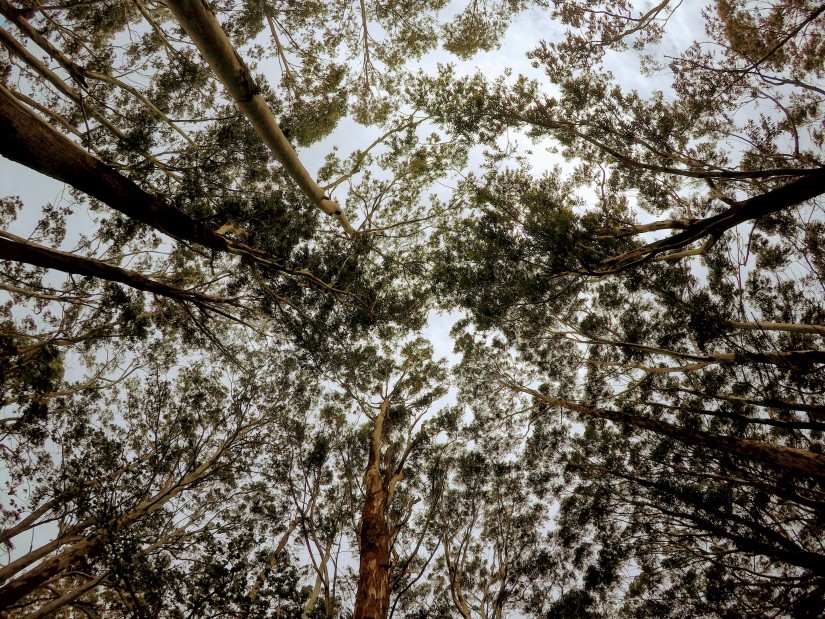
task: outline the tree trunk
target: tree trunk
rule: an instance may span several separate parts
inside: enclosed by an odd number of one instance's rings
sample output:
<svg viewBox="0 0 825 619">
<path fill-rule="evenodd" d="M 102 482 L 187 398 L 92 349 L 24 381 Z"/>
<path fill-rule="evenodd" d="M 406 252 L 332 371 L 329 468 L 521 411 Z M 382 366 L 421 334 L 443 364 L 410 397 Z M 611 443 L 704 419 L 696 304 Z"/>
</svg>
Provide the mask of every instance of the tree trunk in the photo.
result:
<svg viewBox="0 0 825 619">
<path fill-rule="evenodd" d="M 624 424 L 673 438 L 682 442 L 736 456 L 741 458 L 795 471 L 803 474 L 825 479 L 825 455 L 801 449 L 750 439 L 742 439 L 727 435 L 718 435 L 698 430 L 691 430 L 655 419 L 625 412 L 594 408 L 552 397 L 529 388 L 513 385 L 514 389 L 532 395 L 553 406 L 558 406 L 588 416 Z"/>
<path fill-rule="evenodd" d="M 237 105 L 275 157 L 307 197 L 326 214 L 334 216 L 345 231 L 353 237 L 356 233 L 340 206 L 329 198 L 304 167 L 297 154 L 279 127 L 269 106 L 261 95 L 258 87 L 245 64 L 235 50 L 223 29 L 204 0 L 170 0 L 167 5 Z"/>
<path fill-rule="evenodd" d="M 381 470 L 381 451 L 383 435 L 383 424 L 390 404 L 387 399 L 375 421 L 365 480 L 366 497 L 361 520 L 359 578 L 354 615 L 354 619 L 384 619 L 388 616 L 390 587 L 389 586 L 390 562 L 389 543 L 390 537 L 387 519 L 389 489 Z"/>
<path fill-rule="evenodd" d="M 214 451 L 212 455 L 196 468 L 180 479 L 173 478 L 152 496 L 148 496 L 133 508 L 124 514 L 107 522 L 84 537 L 76 536 L 71 546 L 62 552 L 42 562 L 28 572 L 3 584 L 0 588 L 0 609 L 8 608 L 35 591 L 56 576 L 69 569 L 84 557 L 88 556 L 124 530 L 160 509 L 169 501 L 203 479 L 225 454 L 230 447 L 239 441 L 252 430 L 254 426 L 248 426 L 237 431 Z M 6 579 L 33 562 L 24 557 L 16 561 L 15 570 L 7 570 Z M 54 542 L 46 546 L 58 548 L 64 544 Z"/>
<path fill-rule="evenodd" d="M 0 142 L 0 155 L 36 171 L 66 183 L 95 198 L 132 219 L 148 225 L 176 239 L 194 242 L 217 251 L 227 251 L 231 248 L 227 239 L 192 219 L 184 213 L 167 205 L 155 196 L 143 190 L 135 183 L 85 151 L 20 104 L 6 88 L 0 85 L 0 131 L 4 137 Z"/>
</svg>

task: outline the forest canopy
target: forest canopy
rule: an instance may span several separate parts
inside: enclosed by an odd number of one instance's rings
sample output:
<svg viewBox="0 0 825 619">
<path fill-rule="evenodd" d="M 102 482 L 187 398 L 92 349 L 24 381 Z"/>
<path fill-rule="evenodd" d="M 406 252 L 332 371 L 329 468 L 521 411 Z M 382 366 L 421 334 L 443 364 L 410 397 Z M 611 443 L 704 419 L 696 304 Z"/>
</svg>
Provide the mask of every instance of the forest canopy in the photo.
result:
<svg viewBox="0 0 825 619">
<path fill-rule="evenodd" d="M 0 152 L 4 177 L 42 178 L 16 196 L 0 186 L 0 542 L 0 617 L 464 619 L 662 617 L 821 617 L 825 609 L 825 7 L 820 1 L 329 0 L 0 0 Z"/>
</svg>

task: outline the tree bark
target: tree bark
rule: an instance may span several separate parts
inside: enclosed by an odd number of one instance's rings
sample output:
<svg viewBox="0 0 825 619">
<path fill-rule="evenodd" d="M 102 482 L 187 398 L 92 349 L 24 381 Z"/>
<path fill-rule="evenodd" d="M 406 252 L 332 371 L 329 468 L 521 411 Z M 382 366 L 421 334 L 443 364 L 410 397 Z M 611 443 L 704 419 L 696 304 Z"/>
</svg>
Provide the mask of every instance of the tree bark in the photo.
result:
<svg viewBox="0 0 825 619">
<path fill-rule="evenodd" d="M 11 240 L 0 237 L 0 260 L 8 260 L 56 270 L 73 274 L 87 276 L 123 284 L 135 289 L 167 297 L 183 303 L 191 302 L 204 307 L 231 302 L 231 299 L 210 296 L 196 291 L 183 289 L 150 279 L 137 272 L 120 268 L 99 260 L 79 256 L 53 249 L 48 248 L 20 239 Z M 4 232 L 2 236 L 11 236 Z"/>
<path fill-rule="evenodd" d="M 271 110 L 264 99 L 248 68 L 235 50 L 213 13 L 203 0 L 168 0 L 167 5 L 233 99 L 273 154 L 307 197 L 326 214 L 334 216 L 349 235 L 354 236 L 355 232 L 339 205 L 329 198 L 304 167 L 295 151 L 279 127 Z"/>
<path fill-rule="evenodd" d="M 778 188 L 736 203 L 717 215 L 696 221 L 688 226 L 681 232 L 606 260 L 592 270 L 592 274 L 603 274 L 619 271 L 638 261 L 664 252 L 682 248 L 706 236 L 718 236 L 741 223 L 780 211 L 825 193 L 825 167 L 812 170 L 809 174 Z"/>
<path fill-rule="evenodd" d="M 32 69 L 81 108 L 90 117 L 94 118 L 114 136 L 120 140 L 126 140 L 127 136 L 100 111 L 93 105 L 84 101 L 81 95 L 77 92 L 31 53 L 4 28 L 0 28 L 0 41 L 10 53 L 17 56 Z M 137 151 L 148 161 L 152 163 L 169 177 L 175 180 L 180 180 L 180 176 L 170 171 L 167 165 L 155 157 L 151 152 L 143 151 Z"/>
<path fill-rule="evenodd" d="M 365 502 L 362 513 L 360 540 L 360 555 L 359 576 L 354 615 L 354 619 L 386 619 L 389 609 L 389 594 L 390 556 L 389 547 L 390 535 L 387 519 L 389 489 L 381 470 L 381 450 L 383 439 L 383 426 L 389 407 L 389 400 L 386 399 L 375 421 L 365 477 Z"/>
<path fill-rule="evenodd" d="M 291 535 L 300 523 L 300 519 L 296 518 L 290 524 L 287 529 L 281 536 L 275 550 L 268 559 L 264 568 L 256 579 L 249 593 L 248 607 L 243 616 L 245 619 L 250 616 L 251 608 L 257 599 L 260 592 L 266 582 L 266 580 L 275 566 L 279 557 L 284 550 L 288 542 Z"/>
<path fill-rule="evenodd" d="M 591 417 L 628 425 L 676 439 L 684 443 L 730 454 L 741 458 L 795 471 L 802 474 L 825 479 L 825 455 L 801 449 L 750 439 L 742 439 L 727 435 L 718 435 L 698 430 L 691 430 L 658 420 L 629 413 L 590 407 L 547 395 L 526 387 L 510 384 L 513 389 L 533 396 L 552 406 L 558 406 Z"/>
<path fill-rule="evenodd" d="M 748 520 L 732 510 L 720 510 L 711 503 L 703 503 L 673 484 L 656 481 L 614 470 L 604 468 L 578 465 L 582 470 L 596 470 L 625 480 L 631 484 L 646 487 L 664 495 L 664 500 L 657 501 L 658 497 L 647 497 L 649 507 L 680 520 L 686 519 L 695 523 L 696 528 L 722 538 L 732 541 L 740 552 L 765 556 L 777 561 L 797 566 L 817 574 L 825 574 L 825 555 L 807 550 L 782 532 L 771 528 L 756 520 Z M 727 526 L 729 524 L 745 527 L 745 531 L 736 532 Z M 680 509 L 680 502 L 693 508 L 693 512 Z"/>
<path fill-rule="evenodd" d="M 741 396 L 721 394 L 714 394 L 693 389 L 679 388 L 666 388 L 661 391 L 676 391 L 691 394 L 701 398 L 710 399 L 720 399 L 733 402 L 737 402 L 770 408 L 793 411 L 801 411 L 809 413 L 813 417 L 818 418 L 825 415 L 825 405 L 793 402 L 770 398 L 765 399 L 751 398 Z"/>
<path fill-rule="evenodd" d="M 4 136 L 0 143 L 0 155 L 69 185 L 95 198 L 132 219 L 150 226 L 178 240 L 190 241 L 217 251 L 230 251 L 230 243 L 227 239 L 195 221 L 184 213 L 168 205 L 107 165 L 89 154 L 76 144 L 61 134 L 17 101 L 10 91 L 0 84 L 0 132 Z"/>
</svg>

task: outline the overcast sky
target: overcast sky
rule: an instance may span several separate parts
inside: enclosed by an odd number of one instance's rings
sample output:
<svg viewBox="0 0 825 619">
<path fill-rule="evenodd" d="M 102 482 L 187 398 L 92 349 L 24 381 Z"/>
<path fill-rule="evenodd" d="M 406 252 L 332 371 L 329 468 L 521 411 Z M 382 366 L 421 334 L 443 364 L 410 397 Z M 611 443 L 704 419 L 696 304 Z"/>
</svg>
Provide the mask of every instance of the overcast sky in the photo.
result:
<svg viewBox="0 0 825 619">
<path fill-rule="evenodd" d="M 439 63 L 453 63 L 460 74 L 472 74 L 479 70 L 493 79 L 509 68 L 517 75 L 522 72 L 541 80 L 541 72 L 531 68 L 526 55 L 541 39 L 554 40 L 560 33 L 562 28 L 539 10 L 530 10 L 517 17 L 503 39 L 500 49 L 480 54 L 468 61 L 460 61 L 440 50 L 429 53 L 410 69 L 434 73 Z M 0 195 L 21 197 L 26 205 L 23 214 L 10 228 L 11 232 L 26 237 L 32 233 L 45 203 L 71 205 L 71 199 L 63 184 L 0 157 Z M 315 172 L 333 146 L 338 144 L 342 158 L 356 149 L 366 147 L 379 133 L 378 129 L 360 127 L 347 118 L 334 133 L 311 148 L 301 151 L 302 160 L 311 173 Z M 694 40 L 702 36 L 701 8 L 707 3 L 696 0 L 685 0 L 668 24 L 666 34 L 656 51 L 657 56 L 676 55 Z M 606 63 L 625 88 L 633 88 L 645 94 L 658 89 L 667 89 L 668 76 L 652 79 L 639 73 L 639 54 L 631 50 L 621 54 L 609 54 Z M 448 333 L 457 315 L 434 317 L 425 333 L 432 341 L 440 356 L 449 356 L 453 348 Z M 93 216 L 85 205 L 76 208 L 63 249 L 70 250 L 75 246 L 79 234 L 92 229 Z M 562 162 L 556 156 L 535 148 L 532 162 L 537 172 Z M 278 65 L 276 59 L 261 62 L 259 69 L 269 76 L 271 83 L 278 83 Z M 525 149 L 533 147 L 528 140 L 514 136 Z M 637 8 L 644 12 L 654 4 L 648 0 Z M 455 2 L 447 12 L 455 12 L 462 2 Z M 7 29 L 15 30 L 1 19 Z M 266 30 L 261 36 L 269 36 Z"/>
</svg>

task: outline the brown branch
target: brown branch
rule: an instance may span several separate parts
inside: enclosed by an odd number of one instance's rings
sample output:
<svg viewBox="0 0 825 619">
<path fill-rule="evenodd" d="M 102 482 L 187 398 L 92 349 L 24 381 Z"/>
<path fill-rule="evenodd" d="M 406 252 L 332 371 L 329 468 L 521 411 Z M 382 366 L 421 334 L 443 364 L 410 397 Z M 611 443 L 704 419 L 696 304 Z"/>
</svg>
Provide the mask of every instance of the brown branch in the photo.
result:
<svg viewBox="0 0 825 619">
<path fill-rule="evenodd" d="M 507 379 L 507 385 L 514 390 L 528 394 L 549 405 L 563 408 L 590 417 L 627 425 L 673 438 L 684 443 L 733 455 L 747 460 L 759 462 L 783 469 L 792 470 L 802 474 L 825 479 L 825 455 L 801 449 L 750 439 L 743 439 L 727 435 L 720 435 L 698 430 L 692 430 L 658 420 L 631 413 L 590 407 L 547 395 Z"/>
<path fill-rule="evenodd" d="M 192 290 L 183 289 L 151 279 L 137 272 L 117 267 L 102 261 L 91 258 L 81 257 L 70 253 L 44 247 L 30 242 L 7 232 L 0 232 L 0 259 L 18 262 L 72 274 L 93 277 L 123 284 L 135 289 L 167 297 L 182 303 L 193 303 L 205 309 L 211 309 L 213 305 L 236 303 L 234 298 L 215 297 Z"/>
<path fill-rule="evenodd" d="M 743 179 L 758 179 L 782 176 L 804 176 L 810 173 L 812 169 L 804 168 L 776 168 L 751 171 L 731 170 L 700 170 L 676 168 L 641 162 L 626 155 L 578 129 L 575 122 L 530 116 L 525 113 L 502 112 L 503 117 L 526 124 L 549 129 L 564 131 L 589 143 L 628 167 L 662 173 L 699 179 L 716 178 Z M 635 141 L 643 145 L 657 155 L 667 158 L 680 158 L 678 155 L 656 151 L 651 146 L 636 139 Z"/>
<path fill-rule="evenodd" d="M 185 491 L 188 487 L 200 481 L 221 458 L 228 449 L 253 429 L 255 425 L 248 425 L 237 429 L 201 464 L 179 479 L 172 478 L 154 494 L 144 499 L 127 512 L 113 519 L 85 537 L 78 536 L 72 545 L 64 551 L 43 562 L 32 570 L 4 584 L 0 589 L 0 607 L 7 608 L 73 565 L 77 561 L 104 544 L 119 532 L 158 510 L 173 498 Z"/>
<path fill-rule="evenodd" d="M 11 92 L 0 84 L 0 129 L 5 138 L 0 141 L 0 155 L 36 171 L 66 183 L 91 196 L 133 219 L 150 226 L 176 239 L 194 242 L 217 251 L 229 251 L 231 246 L 227 239 L 193 220 L 182 212 L 163 203 L 160 199 L 145 191 L 132 181 L 88 153 L 15 100 Z"/>
<path fill-rule="evenodd" d="M 186 140 L 193 147 L 197 148 L 197 144 L 179 127 L 173 122 L 145 96 L 132 86 L 118 79 L 106 74 L 84 68 L 73 61 L 53 45 L 35 28 L 6 0 L 0 0 L 0 13 L 12 22 L 27 36 L 56 61 L 79 83 L 85 86 L 87 78 L 106 82 L 128 92 L 144 104 L 147 108 Z"/>
<path fill-rule="evenodd" d="M 10 53 L 18 57 L 50 83 L 58 90 L 80 107 L 85 117 L 86 113 L 97 121 L 119 140 L 128 141 L 127 135 L 104 116 L 97 108 L 84 101 L 83 97 L 59 77 L 31 53 L 8 32 L 0 27 L 0 41 Z M 153 164 L 166 175 L 175 180 L 180 180 L 180 175 L 170 171 L 168 166 L 151 153 L 147 152 L 141 152 L 142 156 Z"/>
<path fill-rule="evenodd" d="M 752 220 L 784 210 L 792 206 L 819 196 L 825 193 L 825 167 L 812 170 L 808 175 L 768 192 L 735 203 L 729 208 L 717 215 L 696 221 L 679 233 L 605 260 L 592 269 L 579 271 L 578 274 L 601 275 L 619 272 L 633 265 L 667 251 L 678 250 L 706 236 L 719 236 L 743 222 Z"/>
</svg>

